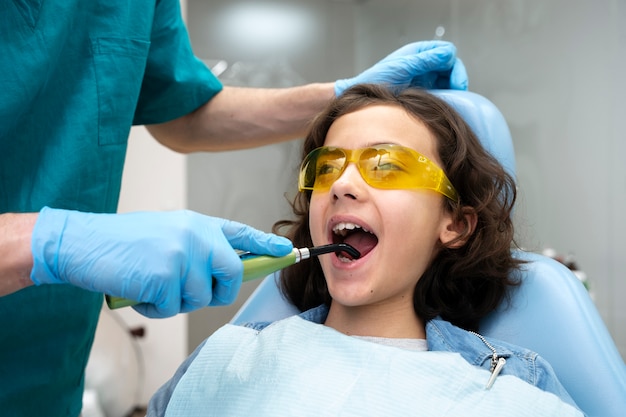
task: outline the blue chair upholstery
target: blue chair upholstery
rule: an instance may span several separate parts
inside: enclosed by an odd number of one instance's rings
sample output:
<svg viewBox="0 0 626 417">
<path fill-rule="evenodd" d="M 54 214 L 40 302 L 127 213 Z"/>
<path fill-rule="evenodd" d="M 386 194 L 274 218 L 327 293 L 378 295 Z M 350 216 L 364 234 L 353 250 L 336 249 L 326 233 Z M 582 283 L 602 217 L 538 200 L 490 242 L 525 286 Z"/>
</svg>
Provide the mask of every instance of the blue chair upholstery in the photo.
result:
<svg viewBox="0 0 626 417">
<path fill-rule="evenodd" d="M 542 255 L 516 250 L 515 255 L 527 261 L 523 268 L 521 286 L 510 289 L 510 303 L 505 303 L 481 322 L 481 334 L 529 348 L 538 353 L 551 363 L 561 382 L 581 409 L 590 417 L 626 417 L 626 366 L 586 289 L 568 268 L 556 261 Z M 512 139 L 504 117 L 490 101 L 475 93 L 450 90 L 436 90 L 436 94 L 452 105 L 464 118 L 472 128 L 488 151 L 492 153 L 511 174 L 515 174 L 515 159 Z M 258 321 L 273 321 L 299 313 L 296 308 L 284 300 L 276 285 L 278 273 L 265 278 L 231 321 L 236 324 Z"/>
<path fill-rule="evenodd" d="M 586 289 L 576 276 L 564 265 L 550 258 L 530 252 L 516 251 L 518 257 L 527 261 L 523 269 L 522 283 L 520 287 L 511 289 L 511 304 L 501 306 L 481 322 L 481 332 L 485 335 L 526 347 L 538 353 L 550 362 L 561 382 L 581 409 L 590 417 L 611 417 L 626 416 L 626 366 Z"/>
</svg>

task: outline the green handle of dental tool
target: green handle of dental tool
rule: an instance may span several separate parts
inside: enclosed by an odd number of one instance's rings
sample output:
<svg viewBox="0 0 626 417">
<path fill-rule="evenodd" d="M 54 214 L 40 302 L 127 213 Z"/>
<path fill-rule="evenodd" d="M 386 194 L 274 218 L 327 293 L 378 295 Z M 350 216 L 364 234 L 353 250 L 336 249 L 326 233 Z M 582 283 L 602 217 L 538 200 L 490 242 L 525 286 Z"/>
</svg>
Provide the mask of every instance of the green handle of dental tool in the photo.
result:
<svg viewBox="0 0 626 417">
<path fill-rule="evenodd" d="M 245 282 L 263 277 L 296 263 L 296 252 L 294 251 L 287 255 L 282 257 L 275 257 L 264 255 L 254 256 L 247 258 L 242 261 L 244 266 L 243 282 Z"/>
<path fill-rule="evenodd" d="M 287 255 L 282 257 L 274 257 L 265 255 L 253 256 L 242 260 L 244 268 L 243 277 L 243 282 L 247 282 L 253 280 L 264 277 L 279 270 L 296 263 L 296 250 Z M 117 309 L 132 306 L 140 303 L 126 298 L 107 295 L 105 296 L 107 304 L 110 309 Z"/>
</svg>

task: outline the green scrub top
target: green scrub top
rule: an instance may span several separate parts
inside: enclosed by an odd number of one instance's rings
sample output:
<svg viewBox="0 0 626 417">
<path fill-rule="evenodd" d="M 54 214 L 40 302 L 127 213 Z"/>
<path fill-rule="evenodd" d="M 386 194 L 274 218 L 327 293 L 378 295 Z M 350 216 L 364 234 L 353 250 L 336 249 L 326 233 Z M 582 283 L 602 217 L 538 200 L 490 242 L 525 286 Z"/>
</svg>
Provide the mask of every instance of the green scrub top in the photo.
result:
<svg viewBox="0 0 626 417">
<path fill-rule="evenodd" d="M 46 206 L 94 212 L 116 212 L 128 135 L 132 124 L 147 124 L 167 121 L 188 113 L 205 103 L 221 90 L 221 84 L 201 62 L 193 56 L 187 32 L 181 19 L 179 0 L 4 0 L 0 17 L 0 212 L 34 212 Z M 65 285 L 44 285 L 28 288 L 0 298 L 0 415 L 5 416 L 78 416 L 81 410 L 85 368 L 103 298 L 102 294 L 88 292 Z"/>
</svg>

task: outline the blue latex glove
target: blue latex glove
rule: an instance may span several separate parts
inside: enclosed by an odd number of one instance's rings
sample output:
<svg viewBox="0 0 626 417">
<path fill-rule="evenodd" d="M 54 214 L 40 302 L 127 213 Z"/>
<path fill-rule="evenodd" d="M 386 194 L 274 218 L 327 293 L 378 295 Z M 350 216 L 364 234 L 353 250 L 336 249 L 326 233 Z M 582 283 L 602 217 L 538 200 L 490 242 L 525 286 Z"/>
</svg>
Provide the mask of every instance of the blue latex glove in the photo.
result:
<svg viewBox="0 0 626 417">
<path fill-rule="evenodd" d="M 456 48 L 452 43 L 444 41 L 423 41 L 408 44 L 398 49 L 370 68 L 353 78 L 339 80 L 335 81 L 335 93 L 337 97 L 354 84 L 365 83 L 372 83 L 383 84 L 399 88 L 413 86 L 431 89 L 450 89 L 467 90 L 468 84 L 468 77 L 462 61 L 456 57 Z"/>
<path fill-rule="evenodd" d="M 136 310 L 147 317 L 165 317 L 207 306 L 227 305 L 233 302 L 237 295 L 242 281 L 243 265 L 233 248 L 280 257 L 291 252 L 292 244 L 288 239 L 259 231 L 243 224 L 184 210 L 172 212 L 143 212 L 124 214 L 93 214 L 45 207 L 40 212 L 32 234 L 32 250 L 34 261 L 31 278 L 36 285 L 68 283 L 81 288 L 146 303 L 135 306 Z"/>
</svg>

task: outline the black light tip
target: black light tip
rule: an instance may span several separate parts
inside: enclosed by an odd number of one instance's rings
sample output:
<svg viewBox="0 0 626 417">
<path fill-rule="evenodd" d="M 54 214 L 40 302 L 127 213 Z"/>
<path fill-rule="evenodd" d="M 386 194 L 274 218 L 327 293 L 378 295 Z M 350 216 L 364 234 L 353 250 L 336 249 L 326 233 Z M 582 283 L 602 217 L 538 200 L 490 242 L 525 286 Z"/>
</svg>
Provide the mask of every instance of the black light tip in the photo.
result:
<svg viewBox="0 0 626 417">
<path fill-rule="evenodd" d="M 346 253 L 353 259 L 359 259 L 361 256 L 360 252 L 355 248 L 349 244 L 341 243 L 340 244 L 336 244 L 337 248 L 336 247 L 335 253 L 345 252 Z"/>
<path fill-rule="evenodd" d="M 345 253 L 353 259 L 358 259 L 361 255 L 359 251 L 352 246 L 348 244 L 344 243 L 339 243 L 335 244 L 324 245 L 315 247 L 309 249 L 311 256 L 318 256 L 323 254 L 332 253 Z"/>
</svg>

